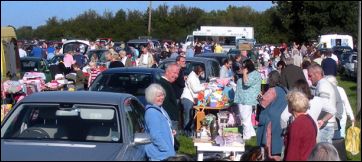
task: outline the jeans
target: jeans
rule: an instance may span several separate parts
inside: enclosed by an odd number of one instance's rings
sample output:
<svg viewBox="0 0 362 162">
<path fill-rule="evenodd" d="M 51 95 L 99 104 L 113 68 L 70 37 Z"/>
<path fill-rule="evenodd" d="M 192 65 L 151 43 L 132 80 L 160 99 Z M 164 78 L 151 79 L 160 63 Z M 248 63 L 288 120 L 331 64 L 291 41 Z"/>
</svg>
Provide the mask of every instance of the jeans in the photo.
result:
<svg viewBox="0 0 362 162">
<path fill-rule="evenodd" d="M 332 125 L 328 125 L 323 128 L 319 130 L 317 143 L 322 142 L 327 142 L 331 144 L 332 144 L 332 139 L 334 135 L 334 126 Z"/>
<path fill-rule="evenodd" d="M 182 98 L 181 101 L 182 104 L 184 109 L 184 130 L 191 130 L 193 125 L 193 115 L 192 117 L 193 107 L 194 103 L 188 99 L 184 98 Z"/>
</svg>

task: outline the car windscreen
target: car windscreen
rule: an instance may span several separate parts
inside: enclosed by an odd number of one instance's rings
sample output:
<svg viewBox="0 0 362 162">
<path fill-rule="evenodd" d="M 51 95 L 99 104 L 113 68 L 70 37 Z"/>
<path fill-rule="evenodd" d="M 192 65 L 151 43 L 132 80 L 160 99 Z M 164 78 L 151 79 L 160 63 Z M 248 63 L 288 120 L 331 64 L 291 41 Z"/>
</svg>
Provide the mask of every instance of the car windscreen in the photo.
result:
<svg viewBox="0 0 362 162">
<path fill-rule="evenodd" d="M 83 54 L 87 52 L 88 47 L 89 46 L 85 44 L 80 42 L 72 42 L 70 43 L 64 44 L 63 47 L 63 54 L 64 54 L 70 51 L 74 51 L 74 52 L 78 50 L 82 53 L 80 54 Z"/>
<path fill-rule="evenodd" d="M 94 51 L 89 51 L 87 55 L 90 61 L 92 57 L 92 55 L 96 54 L 98 58 L 98 62 L 105 63 L 107 61 L 105 56 L 108 51 L 109 50 L 92 50 Z"/>
<path fill-rule="evenodd" d="M 90 91 L 101 91 L 112 92 L 127 93 L 131 94 L 135 96 L 144 96 L 145 94 L 145 90 L 152 82 L 153 84 L 153 79 L 152 74 L 144 73 L 115 73 L 111 74 L 99 74 L 102 76 L 98 76 L 93 83 L 90 88 Z"/>
<path fill-rule="evenodd" d="M 1 128 L 1 139 L 44 140 L 55 140 L 74 141 L 87 142 L 91 141 L 104 142 L 122 142 L 120 125 L 117 115 L 118 114 L 117 110 L 114 106 L 102 105 L 64 104 L 44 104 L 31 103 L 21 105 L 12 113 Z"/>
</svg>

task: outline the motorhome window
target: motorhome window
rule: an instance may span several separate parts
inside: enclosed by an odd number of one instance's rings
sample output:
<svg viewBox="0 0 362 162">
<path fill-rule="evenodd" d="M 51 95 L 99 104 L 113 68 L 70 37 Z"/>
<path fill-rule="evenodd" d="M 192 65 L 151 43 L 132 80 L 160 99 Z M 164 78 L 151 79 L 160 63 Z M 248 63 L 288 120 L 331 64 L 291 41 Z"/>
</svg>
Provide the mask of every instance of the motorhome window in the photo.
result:
<svg viewBox="0 0 362 162">
<path fill-rule="evenodd" d="M 195 41 L 198 42 L 208 41 L 209 42 L 213 41 L 219 43 L 221 45 L 235 45 L 235 37 L 225 36 L 194 36 Z"/>
</svg>

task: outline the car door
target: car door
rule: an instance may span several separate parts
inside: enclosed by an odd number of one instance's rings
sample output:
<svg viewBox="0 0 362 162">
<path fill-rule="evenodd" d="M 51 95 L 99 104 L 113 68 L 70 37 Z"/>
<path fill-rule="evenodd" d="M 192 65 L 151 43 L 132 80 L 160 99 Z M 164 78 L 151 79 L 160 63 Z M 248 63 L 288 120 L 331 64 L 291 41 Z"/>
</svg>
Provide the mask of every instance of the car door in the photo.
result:
<svg viewBox="0 0 362 162">
<path fill-rule="evenodd" d="M 136 99 L 132 97 L 125 100 L 124 107 L 125 112 L 126 116 L 126 123 L 127 127 L 130 137 L 129 137 L 132 143 L 134 138 L 135 133 L 144 133 L 145 131 L 145 125 L 144 116 L 145 110 L 143 105 Z M 138 161 L 142 160 L 146 160 L 145 145 L 134 145 L 130 144 L 124 155 L 124 159 L 130 160 L 133 161 L 137 160 Z"/>
</svg>

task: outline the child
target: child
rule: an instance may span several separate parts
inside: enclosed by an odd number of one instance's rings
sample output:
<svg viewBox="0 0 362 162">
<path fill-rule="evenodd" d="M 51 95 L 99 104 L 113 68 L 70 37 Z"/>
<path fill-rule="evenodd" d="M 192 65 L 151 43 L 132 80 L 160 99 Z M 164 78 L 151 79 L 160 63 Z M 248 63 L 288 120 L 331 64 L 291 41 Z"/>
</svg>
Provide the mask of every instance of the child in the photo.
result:
<svg viewBox="0 0 362 162">
<path fill-rule="evenodd" d="M 96 62 L 91 61 L 89 64 L 90 68 L 89 72 L 88 87 L 88 89 L 93 81 L 101 71 L 96 67 Z"/>
<path fill-rule="evenodd" d="M 77 91 L 78 89 L 82 89 L 84 88 L 84 84 L 88 83 L 87 82 L 87 78 L 84 75 L 82 70 L 80 69 L 80 65 L 78 64 L 73 64 L 72 67 L 73 65 L 73 69 L 76 74 L 75 84 Z"/>
</svg>

